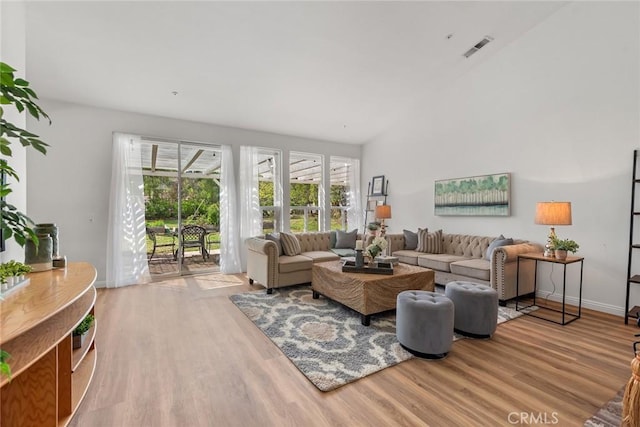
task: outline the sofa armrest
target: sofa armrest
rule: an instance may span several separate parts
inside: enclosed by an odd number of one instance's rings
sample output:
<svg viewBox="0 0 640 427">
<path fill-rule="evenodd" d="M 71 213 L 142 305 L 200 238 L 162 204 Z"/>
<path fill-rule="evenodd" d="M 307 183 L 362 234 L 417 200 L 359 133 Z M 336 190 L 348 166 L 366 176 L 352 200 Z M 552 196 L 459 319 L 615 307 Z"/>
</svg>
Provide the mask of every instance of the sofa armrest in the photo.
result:
<svg viewBox="0 0 640 427">
<path fill-rule="evenodd" d="M 504 246 L 500 246 L 495 249 L 492 258 L 496 257 L 496 255 L 500 255 L 497 259 L 502 262 L 514 262 L 517 260 L 517 256 L 520 254 L 535 252 L 543 252 L 544 249 L 541 245 L 533 243 L 522 243 L 518 244 Z M 492 261 L 493 264 L 493 258 Z"/>
<path fill-rule="evenodd" d="M 270 251 L 274 251 L 277 256 L 277 247 L 275 242 L 271 240 L 268 240 L 257 237 L 252 237 L 245 240 L 245 245 L 248 250 L 260 253 L 265 255 L 269 255 Z"/>
<path fill-rule="evenodd" d="M 278 282 L 278 260 L 279 256 L 277 246 L 275 242 L 257 237 L 252 237 L 245 240 L 245 245 L 247 252 L 247 275 L 249 279 L 259 282 L 268 289 L 274 287 Z"/>
<path fill-rule="evenodd" d="M 516 284 L 518 271 L 516 263 L 519 254 L 535 252 L 542 252 L 544 248 L 540 244 L 527 242 L 511 245 L 497 247 L 494 251 L 491 258 L 490 279 L 491 286 L 497 291 L 501 301 L 505 301 L 514 298 L 517 293 L 524 295 L 533 292 L 534 286 L 534 264 L 527 262 L 521 263 L 520 270 L 520 281 L 518 284 L 516 293 Z"/>
</svg>

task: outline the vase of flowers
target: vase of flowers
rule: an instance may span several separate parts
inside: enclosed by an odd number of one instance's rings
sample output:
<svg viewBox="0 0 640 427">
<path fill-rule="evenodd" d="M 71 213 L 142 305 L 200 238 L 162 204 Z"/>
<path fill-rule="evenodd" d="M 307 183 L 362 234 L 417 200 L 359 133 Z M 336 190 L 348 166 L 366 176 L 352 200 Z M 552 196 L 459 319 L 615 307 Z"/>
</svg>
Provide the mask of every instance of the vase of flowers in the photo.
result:
<svg viewBox="0 0 640 427">
<path fill-rule="evenodd" d="M 367 255 L 371 257 L 372 260 L 374 260 L 376 256 L 380 255 L 387 247 L 388 244 L 386 238 L 378 236 L 374 238 L 369 246 L 367 246 L 366 251 Z"/>
</svg>

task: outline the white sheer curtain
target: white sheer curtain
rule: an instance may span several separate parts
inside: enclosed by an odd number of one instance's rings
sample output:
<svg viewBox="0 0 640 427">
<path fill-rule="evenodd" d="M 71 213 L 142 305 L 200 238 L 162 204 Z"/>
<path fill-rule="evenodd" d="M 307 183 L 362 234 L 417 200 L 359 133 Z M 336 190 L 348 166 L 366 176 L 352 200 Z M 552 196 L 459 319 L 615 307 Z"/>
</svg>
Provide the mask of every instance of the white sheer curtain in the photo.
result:
<svg viewBox="0 0 640 427">
<path fill-rule="evenodd" d="M 258 163 L 259 147 L 240 146 L 240 204 L 241 208 L 240 213 L 240 245 L 244 244 L 245 239 L 262 233 L 262 217 L 260 207 L 258 181 Z M 242 249 L 240 259 L 241 259 L 242 271 L 246 271 L 246 252 Z"/>
<path fill-rule="evenodd" d="M 282 168 L 283 156 L 281 151 L 277 150 L 272 153 L 274 161 L 273 168 L 272 167 L 273 175 L 274 197 L 274 217 L 276 221 L 276 231 L 282 231 L 283 227 L 283 209 L 284 197 L 282 181 Z"/>
<path fill-rule="evenodd" d="M 222 273 L 229 274 L 239 273 L 243 271 L 240 255 L 243 251 L 243 246 L 240 240 L 240 224 L 238 220 L 233 158 L 232 150 L 230 146 L 222 145 L 222 155 L 220 184 L 220 249 L 221 253 L 220 260 L 220 270 Z"/>
<path fill-rule="evenodd" d="M 360 230 L 363 229 L 364 224 L 364 212 L 362 208 L 362 204 L 360 186 L 360 163 L 358 159 L 348 159 L 350 166 L 348 178 L 349 191 L 348 192 L 348 199 L 349 207 L 347 213 L 348 230 L 356 229 Z"/>
<path fill-rule="evenodd" d="M 112 173 L 110 195 L 108 232 L 107 241 L 107 268 L 106 275 L 107 287 L 118 287 L 148 282 L 151 278 L 147 261 L 144 192 L 141 163 L 140 136 L 118 133 L 114 133 L 113 138 Z"/>
</svg>

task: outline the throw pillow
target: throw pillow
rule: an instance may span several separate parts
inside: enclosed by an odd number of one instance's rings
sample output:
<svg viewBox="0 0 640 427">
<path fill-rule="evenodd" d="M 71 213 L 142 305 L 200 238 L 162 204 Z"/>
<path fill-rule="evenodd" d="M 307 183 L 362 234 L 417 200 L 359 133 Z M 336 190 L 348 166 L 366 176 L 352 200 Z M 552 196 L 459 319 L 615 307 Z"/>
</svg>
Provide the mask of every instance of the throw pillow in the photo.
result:
<svg viewBox="0 0 640 427">
<path fill-rule="evenodd" d="M 330 233 L 330 247 L 331 249 L 335 248 L 337 236 L 336 238 L 336 231 L 334 230 L 333 229 Z"/>
<path fill-rule="evenodd" d="M 297 237 L 293 234 L 282 232 L 280 234 L 280 240 L 282 244 L 283 250 L 285 255 L 292 256 L 301 254 L 301 248 L 300 243 Z"/>
<path fill-rule="evenodd" d="M 418 244 L 416 250 L 422 252 L 436 254 L 440 254 L 443 252 L 442 233 L 442 229 L 438 230 L 432 233 L 428 233 L 427 229 L 423 230 L 419 228 L 418 237 Z"/>
<path fill-rule="evenodd" d="M 404 248 L 406 250 L 416 250 L 418 243 L 418 234 L 408 230 L 403 230 L 404 238 L 404 243 L 405 241 Z"/>
<path fill-rule="evenodd" d="M 269 240 L 274 241 L 277 247 L 278 255 L 280 256 L 284 254 L 282 243 L 281 244 L 279 233 L 267 233 L 265 237 L 266 240 Z"/>
<path fill-rule="evenodd" d="M 356 242 L 357 238 L 357 228 L 349 232 L 345 232 L 341 230 L 336 230 L 336 241 L 335 248 L 340 249 L 355 249 Z"/>
<path fill-rule="evenodd" d="M 422 252 L 426 252 L 426 247 L 428 236 L 428 229 L 426 228 L 424 229 L 418 228 L 418 232 L 417 234 L 418 240 L 416 248 L 416 251 Z"/>
<path fill-rule="evenodd" d="M 491 259 L 492 254 L 497 247 L 502 246 L 513 245 L 514 243 L 513 239 L 511 238 L 506 238 L 505 239 L 503 235 L 501 235 L 492 242 L 490 244 L 486 252 L 486 256 L 485 258 L 490 261 Z"/>
</svg>

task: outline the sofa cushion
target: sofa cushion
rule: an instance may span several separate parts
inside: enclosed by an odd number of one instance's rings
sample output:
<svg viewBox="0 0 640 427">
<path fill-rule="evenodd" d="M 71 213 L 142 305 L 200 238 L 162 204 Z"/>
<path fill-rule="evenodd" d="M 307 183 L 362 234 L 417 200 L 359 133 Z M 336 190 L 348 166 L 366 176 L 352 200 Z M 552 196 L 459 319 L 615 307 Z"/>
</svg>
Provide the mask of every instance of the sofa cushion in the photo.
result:
<svg viewBox="0 0 640 427">
<path fill-rule="evenodd" d="M 303 252 L 301 255 L 308 257 L 312 259 L 314 263 L 328 261 L 338 260 L 339 256 L 333 252 L 327 251 L 312 251 L 310 252 Z"/>
<path fill-rule="evenodd" d="M 278 264 L 278 269 L 280 273 L 287 273 L 308 270 L 312 269 L 313 260 L 306 256 L 300 255 L 290 256 L 284 255 L 286 256 L 279 257 Z"/>
<path fill-rule="evenodd" d="M 450 263 L 450 269 L 452 273 L 458 274 L 487 281 L 490 280 L 490 262 L 485 259 L 477 258 L 467 260 L 454 262 Z"/>
<path fill-rule="evenodd" d="M 464 257 L 448 254 L 427 254 L 421 253 L 418 257 L 418 265 L 424 267 L 439 271 L 450 272 L 450 264 L 453 262 L 469 259 Z"/>
<path fill-rule="evenodd" d="M 274 241 L 278 249 L 278 255 L 280 256 L 284 255 L 284 251 L 280 239 L 279 233 L 269 233 L 265 235 L 265 239 L 268 240 Z"/>
<path fill-rule="evenodd" d="M 334 248 L 330 251 L 341 257 L 348 257 L 355 256 L 355 250 L 353 249 L 340 249 Z"/>
<path fill-rule="evenodd" d="M 331 249 L 335 248 L 337 237 L 337 235 L 336 230 L 332 230 L 331 232 L 330 230 L 330 247 Z"/>
<path fill-rule="evenodd" d="M 404 231 L 403 229 L 404 241 L 404 249 L 407 250 L 414 250 L 417 248 L 418 242 L 418 234 L 411 231 L 405 229 Z"/>
<path fill-rule="evenodd" d="M 432 233 L 428 233 L 428 229 L 419 229 L 418 234 L 418 244 L 416 250 L 420 252 L 436 254 L 440 254 L 443 252 L 442 237 L 442 230 L 438 230 Z"/>
<path fill-rule="evenodd" d="M 345 232 L 341 230 L 336 230 L 336 241 L 335 248 L 340 249 L 355 249 L 356 242 L 357 238 L 357 228 L 349 232 Z"/>
<path fill-rule="evenodd" d="M 506 238 L 502 235 L 492 242 L 490 244 L 486 251 L 486 255 L 485 259 L 490 261 L 491 259 L 492 254 L 496 247 L 502 246 L 513 245 L 515 241 L 511 238 Z"/>
<path fill-rule="evenodd" d="M 417 257 L 420 253 L 414 250 L 400 250 L 392 252 L 392 256 L 398 257 L 399 262 L 412 265 L 418 265 Z"/>
<path fill-rule="evenodd" d="M 301 249 L 300 243 L 298 239 L 295 235 L 289 233 L 281 232 L 280 235 L 280 239 L 283 249 L 285 255 L 289 256 L 293 256 L 298 255 L 302 252 Z"/>
</svg>

